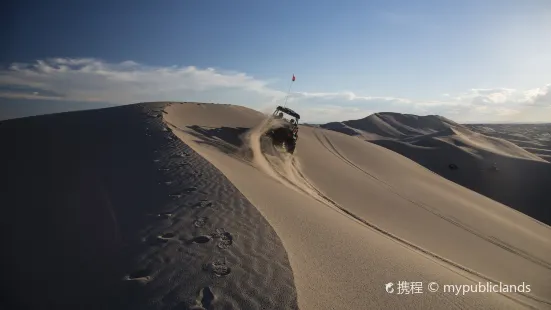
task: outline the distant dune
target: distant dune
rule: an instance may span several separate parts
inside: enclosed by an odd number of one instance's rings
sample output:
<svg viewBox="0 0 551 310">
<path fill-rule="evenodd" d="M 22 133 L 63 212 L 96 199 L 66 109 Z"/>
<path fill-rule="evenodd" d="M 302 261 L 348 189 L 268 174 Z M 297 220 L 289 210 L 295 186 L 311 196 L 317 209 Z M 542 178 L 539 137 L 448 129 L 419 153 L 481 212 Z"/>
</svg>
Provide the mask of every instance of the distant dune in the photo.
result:
<svg viewBox="0 0 551 310">
<path fill-rule="evenodd" d="M 370 137 L 389 138 L 397 138 L 408 137 L 414 135 L 423 135 L 432 133 L 447 129 L 451 126 L 460 126 L 459 124 L 440 116 L 435 115 L 423 116 L 386 112 L 372 114 L 363 119 L 340 122 L 335 122 L 322 125 L 320 127 L 337 131 L 352 135 L 357 135 Z"/>
<path fill-rule="evenodd" d="M 489 124 L 485 125 L 465 125 L 472 130 L 486 135 L 504 139 L 511 142 L 536 155 L 541 158 L 551 162 L 551 124 Z"/>
<path fill-rule="evenodd" d="M 543 184 L 551 184 L 551 165 L 547 160 L 551 150 L 525 146 L 527 145 L 545 147 L 543 143 L 518 133 L 501 133 L 499 126 L 483 125 L 475 127 L 468 125 L 461 125 L 440 116 L 425 116 L 403 115 L 395 113 L 377 113 L 360 120 L 341 122 L 352 129 L 347 131 L 339 130 L 334 123 L 320 126 L 361 138 L 389 149 L 413 160 L 436 173 L 448 179 L 511 207 L 547 224 L 551 224 L 551 197 L 547 192 L 547 187 Z M 468 128 L 479 129 L 476 133 Z M 517 145 L 519 140 L 524 148 Z"/>
<path fill-rule="evenodd" d="M 484 176 L 498 188 L 502 178 L 523 181 L 503 188 L 525 203 L 529 194 L 540 195 L 548 163 L 509 143 L 477 135 L 450 121 L 436 116 L 425 118 L 386 113 L 372 117 L 362 129 L 345 125 L 397 148 L 393 151 L 357 137 L 314 126 L 300 126 L 297 150 L 292 156 L 276 148 L 261 134 L 271 126 L 265 114 L 240 106 L 197 103 L 145 103 L 128 106 L 2 121 L 0 128 L 2 179 L 2 242 L 7 262 L 2 265 L 2 303 L 6 309 L 462 309 L 551 309 L 551 227 L 428 170 L 396 152 L 403 152 L 425 163 L 457 174 L 470 183 Z M 495 293 L 444 292 L 444 285 L 476 287 L 479 282 L 531 287 L 527 290 Z M 402 281 L 422 283 L 418 296 L 406 295 Z M 428 292 L 429 281 L 440 284 L 439 292 Z M 497 161 L 497 172 L 486 169 Z M 457 169 L 449 170 L 449 163 L 457 164 Z"/>
</svg>

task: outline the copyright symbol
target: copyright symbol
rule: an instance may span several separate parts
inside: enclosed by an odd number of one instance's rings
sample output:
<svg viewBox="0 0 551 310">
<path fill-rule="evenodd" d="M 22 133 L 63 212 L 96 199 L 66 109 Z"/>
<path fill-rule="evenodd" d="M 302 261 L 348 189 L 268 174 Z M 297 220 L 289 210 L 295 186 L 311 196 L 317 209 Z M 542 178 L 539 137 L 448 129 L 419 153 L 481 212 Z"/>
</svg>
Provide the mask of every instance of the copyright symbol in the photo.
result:
<svg viewBox="0 0 551 310">
<path fill-rule="evenodd" d="M 433 292 L 433 293 L 438 291 L 439 289 L 439 284 L 435 282 L 430 282 L 427 287 L 429 292 Z"/>
</svg>

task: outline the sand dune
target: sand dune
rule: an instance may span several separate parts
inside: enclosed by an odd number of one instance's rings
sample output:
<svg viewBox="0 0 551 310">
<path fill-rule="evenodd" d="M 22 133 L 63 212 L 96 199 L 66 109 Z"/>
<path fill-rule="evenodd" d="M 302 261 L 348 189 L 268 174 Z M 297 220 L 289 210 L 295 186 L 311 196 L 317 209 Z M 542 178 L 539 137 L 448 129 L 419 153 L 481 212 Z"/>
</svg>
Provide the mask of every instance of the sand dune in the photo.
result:
<svg viewBox="0 0 551 310">
<path fill-rule="evenodd" d="M 437 309 L 453 307 L 516 308 L 529 305 L 538 308 L 550 308 L 551 247 L 549 227 L 494 201 L 446 180 L 391 151 L 355 138 L 319 128 L 302 126 L 299 136 L 299 142 L 295 156 L 290 157 L 267 150 L 259 153 L 260 142 L 250 143 L 259 137 L 245 129 L 262 127 L 264 116 L 241 107 L 200 104 L 184 104 L 168 107 L 164 116 L 178 137 L 221 170 L 258 209 L 274 228 L 286 248 L 295 278 L 300 308 L 308 309 L 334 309 L 343 307 L 358 309 L 403 307 Z M 410 298 L 385 293 L 383 283 L 413 278 L 417 281 L 466 284 L 487 279 L 509 283 L 531 282 L 534 289 L 530 294 L 474 294 L 456 297 L 442 293 Z M 237 132 L 243 138 L 234 139 Z"/>
<path fill-rule="evenodd" d="M 474 131 L 482 133 L 486 135 L 504 139 L 511 142 L 543 159 L 551 162 L 551 124 L 488 124 L 486 125 L 465 125 L 469 128 Z"/>
<path fill-rule="evenodd" d="M 382 122 L 388 127 L 400 129 L 407 128 L 394 135 L 371 137 L 364 133 L 359 137 L 398 153 L 418 163 L 436 173 L 463 186 L 504 204 L 547 224 L 551 224 L 551 197 L 547 193 L 545 184 L 551 184 L 551 164 L 545 160 L 550 155 L 543 149 L 528 148 L 524 145 L 532 145 L 545 146 L 519 133 L 499 133 L 499 127 L 478 126 L 480 132 L 473 132 L 468 127 L 437 116 L 416 117 L 408 115 L 399 116 L 395 113 L 387 113 L 393 116 L 384 118 L 377 116 L 384 113 L 379 113 L 360 120 L 344 122 L 350 125 L 354 124 L 356 131 L 372 130 L 374 126 L 381 127 Z M 506 141 L 504 137 L 509 138 L 514 137 L 521 140 Z M 402 125 L 400 121 L 407 122 Z"/>
<path fill-rule="evenodd" d="M 447 129 L 451 126 L 461 126 L 450 120 L 440 116 L 435 115 L 423 116 L 386 112 L 381 113 L 376 113 L 362 119 L 330 123 L 322 125 L 320 127 L 354 135 L 368 136 L 374 138 L 378 137 L 387 138 L 397 138 L 406 137 L 414 135 L 423 135 L 432 133 Z"/>
<path fill-rule="evenodd" d="M 0 198 L 4 211 L 2 229 L 8 264 L 3 264 L 3 290 L 11 297 L 3 303 L 34 309 L 388 309 L 449 309 L 453 308 L 500 309 L 551 309 L 551 227 L 446 179 L 388 149 L 348 135 L 321 128 L 301 126 L 295 155 L 282 153 L 261 136 L 263 129 L 270 125 L 263 114 L 240 106 L 191 103 L 149 103 L 116 108 L 36 117 L 3 122 L 0 131 L 4 177 L 2 187 L 8 193 Z M 511 293 L 444 293 L 443 285 L 473 285 L 488 281 L 510 285 L 530 284 L 530 291 Z M 398 281 L 422 282 L 423 294 L 398 295 Z M 434 123 L 418 131 L 413 123 L 391 126 L 403 135 L 413 130 L 426 135 L 440 132 Z M 544 165 L 543 161 L 520 158 L 513 147 L 502 157 Z M 434 294 L 427 291 L 428 282 L 440 283 L 440 290 Z M 384 289 L 387 282 L 395 283 L 392 295 Z M 384 128 L 376 135 L 393 133 L 393 129 Z M 409 143 L 409 148 L 429 148 Z M 474 144 L 480 140 L 464 135 Z"/>
<path fill-rule="evenodd" d="M 283 245 L 271 227 L 252 204 L 214 167 L 173 135 L 162 121 L 164 103 L 153 103 L 81 112 L 74 112 L 4 121 L 0 130 L 2 174 L 2 193 L 0 200 L 2 208 L 3 298 L 0 302 L 1 309 L 188 309 L 194 306 L 210 309 L 256 309 L 297 308 L 293 276 Z"/>
</svg>

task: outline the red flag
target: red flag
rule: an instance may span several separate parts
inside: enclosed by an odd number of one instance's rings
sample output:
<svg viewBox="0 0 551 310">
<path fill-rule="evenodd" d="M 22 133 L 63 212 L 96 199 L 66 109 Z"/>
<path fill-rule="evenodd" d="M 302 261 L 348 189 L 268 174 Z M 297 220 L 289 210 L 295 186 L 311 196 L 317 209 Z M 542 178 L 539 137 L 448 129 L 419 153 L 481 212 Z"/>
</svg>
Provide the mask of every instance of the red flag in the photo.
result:
<svg viewBox="0 0 551 310">
<path fill-rule="evenodd" d="M 295 81 L 295 77 L 293 73 L 292 81 Z"/>
</svg>

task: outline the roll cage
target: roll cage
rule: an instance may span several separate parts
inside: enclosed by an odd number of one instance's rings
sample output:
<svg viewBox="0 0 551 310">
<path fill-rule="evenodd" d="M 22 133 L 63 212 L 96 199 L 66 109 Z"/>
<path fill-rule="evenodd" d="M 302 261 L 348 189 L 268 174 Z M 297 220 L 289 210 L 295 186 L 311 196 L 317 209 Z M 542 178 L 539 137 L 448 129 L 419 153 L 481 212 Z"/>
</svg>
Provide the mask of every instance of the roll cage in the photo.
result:
<svg viewBox="0 0 551 310">
<path fill-rule="evenodd" d="M 300 119 L 300 115 L 291 109 L 289 108 L 278 106 L 274 112 L 273 115 L 275 118 L 279 118 L 279 114 L 282 113 L 284 113 L 294 118 L 296 126 L 297 124 L 298 126 L 298 122 Z"/>
</svg>

